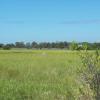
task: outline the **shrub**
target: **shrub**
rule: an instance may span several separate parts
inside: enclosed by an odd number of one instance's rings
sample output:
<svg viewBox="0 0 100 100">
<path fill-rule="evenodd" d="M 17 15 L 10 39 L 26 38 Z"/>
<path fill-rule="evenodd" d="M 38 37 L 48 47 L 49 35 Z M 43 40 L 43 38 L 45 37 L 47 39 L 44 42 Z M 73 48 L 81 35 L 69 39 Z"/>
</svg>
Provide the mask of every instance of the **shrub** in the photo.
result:
<svg viewBox="0 0 100 100">
<path fill-rule="evenodd" d="M 85 80 L 85 83 L 89 85 L 91 90 L 93 91 L 93 95 L 96 100 L 100 100 L 100 56 L 99 51 L 96 51 L 92 53 L 87 51 L 83 54 L 82 52 L 81 54 L 81 58 L 83 66 L 80 71 L 81 72 L 81 76 L 83 80 L 84 82 Z"/>
<path fill-rule="evenodd" d="M 11 48 L 11 46 L 9 45 L 4 45 L 3 48 L 5 50 L 10 50 Z"/>
</svg>

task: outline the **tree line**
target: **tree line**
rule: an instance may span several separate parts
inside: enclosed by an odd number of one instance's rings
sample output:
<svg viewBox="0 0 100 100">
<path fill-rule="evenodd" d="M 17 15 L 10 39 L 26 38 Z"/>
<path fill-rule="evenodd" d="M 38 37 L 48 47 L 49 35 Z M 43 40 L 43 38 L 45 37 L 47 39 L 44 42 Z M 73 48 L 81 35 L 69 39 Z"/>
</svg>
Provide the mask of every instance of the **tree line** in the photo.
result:
<svg viewBox="0 0 100 100">
<path fill-rule="evenodd" d="M 65 42 L 67 41 L 61 42 L 42 42 L 38 43 L 34 41 L 32 42 L 26 42 L 28 43 L 22 42 L 18 42 L 6 44 L 0 43 L 0 49 L 8 50 L 12 48 L 20 48 L 35 49 L 62 49 L 77 50 L 95 50 L 100 49 L 100 43 L 99 42 L 97 43 L 98 42 L 93 43 L 85 42 L 73 42 L 75 41 L 69 42 Z"/>
</svg>

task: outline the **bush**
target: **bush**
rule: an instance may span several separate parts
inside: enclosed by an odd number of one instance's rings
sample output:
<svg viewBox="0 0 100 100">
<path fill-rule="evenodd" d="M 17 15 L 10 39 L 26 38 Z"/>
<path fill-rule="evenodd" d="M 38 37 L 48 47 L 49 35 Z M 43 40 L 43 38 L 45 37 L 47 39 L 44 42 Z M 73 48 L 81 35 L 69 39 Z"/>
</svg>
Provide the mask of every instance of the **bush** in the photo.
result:
<svg viewBox="0 0 100 100">
<path fill-rule="evenodd" d="M 2 47 L 4 48 L 2 49 L 6 50 L 10 50 L 11 49 L 10 45 L 6 45 Z"/>
<path fill-rule="evenodd" d="M 83 66 L 80 71 L 81 72 L 81 76 L 83 80 L 86 84 L 90 86 L 90 88 L 93 92 L 93 97 L 94 95 L 95 100 L 100 100 L 100 56 L 99 51 L 95 51 L 95 53 L 91 52 L 93 53 L 89 52 L 86 51 L 83 55 L 83 53 L 81 53 L 81 58 Z"/>
</svg>

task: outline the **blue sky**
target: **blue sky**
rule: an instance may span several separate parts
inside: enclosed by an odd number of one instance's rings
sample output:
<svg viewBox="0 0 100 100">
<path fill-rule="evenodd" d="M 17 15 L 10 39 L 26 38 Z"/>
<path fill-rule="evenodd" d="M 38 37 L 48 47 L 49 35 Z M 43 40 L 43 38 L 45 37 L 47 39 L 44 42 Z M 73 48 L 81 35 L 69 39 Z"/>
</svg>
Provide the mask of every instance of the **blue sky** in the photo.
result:
<svg viewBox="0 0 100 100">
<path fill-rule="evenodd" d="M 4 43 L 10 42 L 23 41 L 27 42 L 27 41 L 31 42 L 32 41 L 36 41 L 40 42 L 47 41 L 53 42 L 51 41 L 79 41 L 100 42 L 100 0 L 0 0 L 0 42 L 6 42 Z"/>
</svg>

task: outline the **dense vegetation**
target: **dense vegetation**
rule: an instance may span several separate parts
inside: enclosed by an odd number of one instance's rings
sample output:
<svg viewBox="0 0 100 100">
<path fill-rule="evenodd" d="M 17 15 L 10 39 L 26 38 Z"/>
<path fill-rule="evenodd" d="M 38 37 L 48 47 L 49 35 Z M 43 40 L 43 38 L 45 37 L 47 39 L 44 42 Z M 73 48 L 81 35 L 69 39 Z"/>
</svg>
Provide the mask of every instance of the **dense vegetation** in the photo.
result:
<svg viewBox="0 0 100 100">
<path fill-rule="evenodd" d="M 97 43 L 93 43 L 83 42 L 79 43 L 72 41 L 74 42 L 43 42 L 39 43 L 35 42 L 30 43 L 30 42 L 25 43 L 23 42 L 17 42 L 13 44 L 14 43 L 6 44 L 2 44 L 1 42 L 0 46 L 1 50 L 3 48 L 4 49 L 19 48 L 35 49 L 55 49 L 53 48 L 58 49 L 62 49 L 77 50 L 85 50 L 83 49 L 92 50 L 100 49 L 100 43 L 99 42 Z"/>
<path fill-rule="evenodd" d="M 84 55 L 83 53 L 80 54 L 81 58 L 81 60 L 83 64 L 82 68 L 80 69 L 81 75 L 81 77 L 83 81 L 84 84 L 85 82 L 85 86 L 87 84 L 89 86 L 93 93 L 91 97 L 90 94 L 91 93 L 90 90 L 87 96 L 88 100 L 93 100 L 91 99 L 96 100 L 100 100 L 100 55 L 99 51 L 97 51 L 90 53 L 88 51 L 84 51 Z M 93 97 L 90 99 L 88 98 Z M 84 92 L 83 96 L 85 94 Z M 86 98 L 86 95 L 85 96 Z"/>
<path fill-rule="evenodd" d="M 100 57 L 99 52 L 95 54 L 95 52 L 91 51 L 87 53 L 87 51 L 76 51 L 56 50 L 51 50 L 53 51 L 47 50 L 25 50 L 21 51 L 15 50 L 5 50 L 7 51 L 1 50 L 0 53 L 0 100 L 99 100 L 98 97 L 100 93 L 100 84 L 98 83 L 100 78 L 99 77 L 96 81 L 97 76 L 100 77 Z"/>
</svg>

